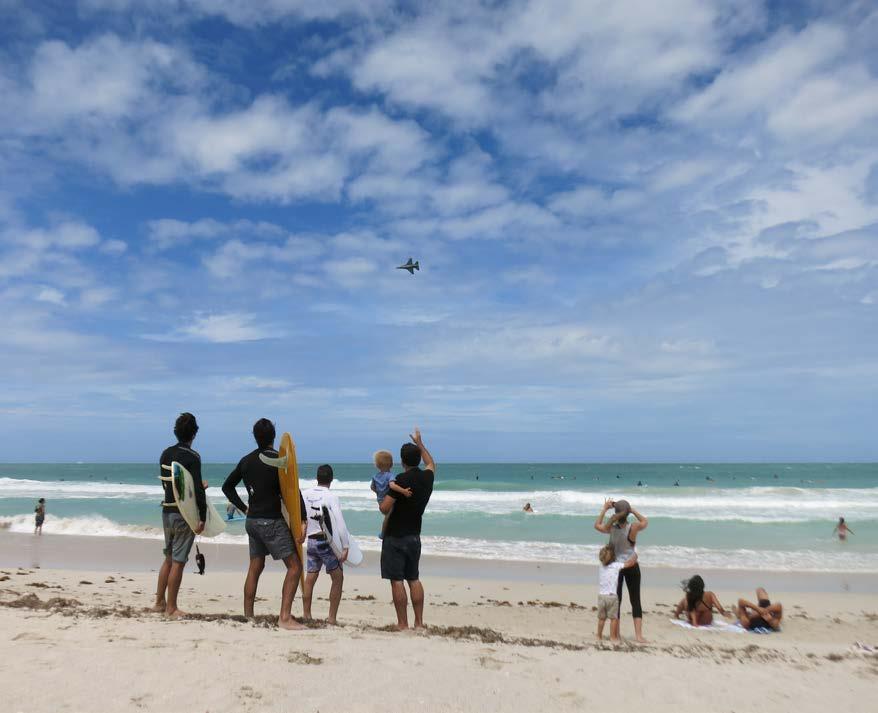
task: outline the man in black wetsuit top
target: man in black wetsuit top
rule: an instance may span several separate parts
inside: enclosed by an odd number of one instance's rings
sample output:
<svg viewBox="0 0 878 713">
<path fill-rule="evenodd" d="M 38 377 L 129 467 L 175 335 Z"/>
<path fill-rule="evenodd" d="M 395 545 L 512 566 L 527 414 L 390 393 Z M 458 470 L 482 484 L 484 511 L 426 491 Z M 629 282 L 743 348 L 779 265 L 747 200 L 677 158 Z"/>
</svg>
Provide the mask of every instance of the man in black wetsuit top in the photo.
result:
<svg viewBox="0 0 878 713">
<path fill-rule="evenodd" d="M 196 535 L 203 531 L 206 514 L 206 500 L 205 491 L 207 484 L 202 480 L 200 455 L 190 447 L 198 430 L 196 418 L 190 413 L 183 413 L 176 420 L 174 430 L 178 443 L 164 450 L 160 458 L 160 476 L 167 476 L 167 472 L 161 466 L 169 466 L 175 461 L 184 466 L 192 475 L 194 483 L 204 486 L 194 488 L 200 523 L 194 532 L 185 521 L 176 506 L 171 482 L 163 479 L 164 496 L 162 516 L 165 543 L 164 552 L 165 558 L 159 571 L 155 605 L 153 611 L 165 613 L 168 617 L 177 618 L 185 615 L 176 604 L 185 565 Z"/>
<path fill-rule="evenodd" d="M 270 458 L 278 458 L 278 452 L 274 449 L 275 427 L 268 419 L 259 419 L 252 429 L 258 448 L 243 457 L 224 483 L 222 489 L 228 500 L 247 516 L 245 526 L 249 539 L 250 564 L 244 588 L 244 615 L 249 618 L 254 617 L 254 604 L 259 578 L 265 566 L 265 557 L 269 554 L 276 560 L 282 560 L 287 569 L 282 588 L 282 599 L 279 621 L 280 628 L 293 630 L 306 628 L 291 617 L 291 608 L 303 567 L 296 553 L 290 530 L 281 512 L 281 496 L 278 469 L 263 462 L 259 457 L 261 453 Z M 300 492 L 300 507 L 303 530 L 296 535 L 299 543 L 305 542 L 306 510 Z M 249 505 L 245 505 L 235 488 L 243 480 L 248 493 Z"/>
</svg>

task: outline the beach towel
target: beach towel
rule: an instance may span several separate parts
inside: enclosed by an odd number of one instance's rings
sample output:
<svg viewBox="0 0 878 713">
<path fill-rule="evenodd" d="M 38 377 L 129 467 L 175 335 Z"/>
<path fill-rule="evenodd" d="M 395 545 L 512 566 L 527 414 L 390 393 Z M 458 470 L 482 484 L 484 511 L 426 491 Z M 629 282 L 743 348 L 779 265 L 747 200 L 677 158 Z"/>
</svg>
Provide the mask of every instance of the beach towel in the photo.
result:
<svg viewBox="0 0 878 713">
<path fill-rule="evenodd" d="M 764 634 L 775 633 L 775 630 L 762 627 L 751 630 L 744 629 L 739 622 L 730 623 L 728 622 L 715 620 L 710 626 L 695 627 L 686 621 L 678 619 L 670 619 L 671 623 L 686 629 L 724 633 L 747 633 Z"/>
</svg>

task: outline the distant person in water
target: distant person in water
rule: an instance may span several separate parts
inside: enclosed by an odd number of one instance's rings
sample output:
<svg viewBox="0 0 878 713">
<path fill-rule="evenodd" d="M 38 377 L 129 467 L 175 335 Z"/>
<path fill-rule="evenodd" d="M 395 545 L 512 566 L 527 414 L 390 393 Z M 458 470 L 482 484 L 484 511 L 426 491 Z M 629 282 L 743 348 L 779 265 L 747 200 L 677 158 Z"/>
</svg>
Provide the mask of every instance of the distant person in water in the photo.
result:
<svg viewBox="0 0 878 713">
<path fill-rule="evenodd" d="M 523 511 L 526 513 L 534 513 L 534 511 L 532 507 L 530 502 L 528 502 L 523 506 Z"/>
<path fill-rule="evenodd" d="M 849 533 L 853 534 L 853 532 L 847 525 L 845 521 L 844 517 L 839 517 L 839 520 L 833 531 L 833 533 L 838 535 L 838 539 L 841 541 L 846 541 L 847 534 Z"/>
<path fill-rule="evenodd" d="M 202 480 L 200 455 L 191 447 L 199 428 L 195 416 L 190 413 L 183 413 L 176 419 L 174 431 L 178 443 L 165 449 L 160 457 L 160 472 L 164 493 L 162 516 L 165 546 L 163 551 L 165 558 L 159 570 L 156 597 L 153 611 L 165 613 L 167 617 L 178 618 L 186 615 L 178 608 L 177 600 L 184 570 L 196 535 L 203 531 L 206 517 L 206 482 Z M 199 521 L 194 532 L 181 515 L 175 501 L 171 479 L 165 473 L 173 462 L 178 462 L 188 470 L 196 484 L 201 482 L 203 487 L 195 487 L 195 497 Z"/>
<path fill-rule="evenodd" d="M 34 535 L 41 535 L 46 512 L 45 505 L 45 499 L 40 497 L 35 508 L 35 526 Z"/>
<path fill-rule="evenodd" d="M 278 468 L 263 462 L 260 455 L 275 459 L 280 456 L 274 448 L 275 428 L 270 420 L 263 418 L 255 423 L 252 433 L 258 447 L 243 457 L 224 482 L 222 489 L 229 501 L 246 516 L 245 529 L 248 535 L 250 562 L 244 586 L 244 615 L 251 620 L 254 616 L 254 605 L 260 576 L 264 569 L 266 556 L 271 555 L 274 560 L 281 560 L 286 569 L 282 587 L 278 627 L 289 630 L 298 630 L 306 628 L 294 619 L 291 614 L 292 604 L 303 569 L 295 548 L 290 528 L 283 516 L 281 506 L 281 494 Z M 299 502 L 302 527 L 294 536 L 300 544 L 304 542 L 307 524 L 305 505 L 300 491 Z M 235 487 L 243 480 L 248 494 L 248 504 L 243 503 Z"/>
<path fill-rule="evenodd" d="M 724 609 L 715 593 L 711 591 L 705 591 L 705 584 L 703 578 L 699 575 L 695 575 L 683 583 L 683 588 L 686 596 L 677 604 L 674 615 L 676 619 L 685 611 L 689 623 L 693 626 L 709 626 L 713 621 L 713 613 L 714 609 L 724 616 L 729 616 L 729 612 Z"/>
<path fill-rule="evenodd" d="M 231 503 L 229 503 L 226 508 L 226 512 L 227 520 L 233 520 L 238 512 L 237 508 Z"/>
<path fill-rule="evenodd" d="M 679 481 L 677 480 L 676 482 L 675 480 L 674 487 L 679 487 Z"/>
<path fill-rule="evenodd" d="M 783 616 L 783 609 L 780 603 L 772 604 L 765 589 L 760 588 L 756 590 L 757 605 L 742 598 L 738 602 L 735 612 L 742 626 L 747 630 L 764 629 L 779 630 Z"/>
</svg>

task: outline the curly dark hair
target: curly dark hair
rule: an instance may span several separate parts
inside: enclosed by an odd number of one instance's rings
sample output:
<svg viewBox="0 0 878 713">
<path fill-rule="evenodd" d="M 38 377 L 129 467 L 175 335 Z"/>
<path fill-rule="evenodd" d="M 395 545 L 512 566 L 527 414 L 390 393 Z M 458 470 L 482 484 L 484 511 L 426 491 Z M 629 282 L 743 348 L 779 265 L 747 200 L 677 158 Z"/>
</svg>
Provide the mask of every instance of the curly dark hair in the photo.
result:
<svg viewBox="0 0 878 713">
<path fill-rule="evenodd" d="M 705 589 L 705 584 L 703 578 L 699 575 L 695 575 L 688 580 L 684 582 L 684 590 L 686 594 L 687 606 L 687 611 L 692 611 L 703 598 Z"/>
</svg>

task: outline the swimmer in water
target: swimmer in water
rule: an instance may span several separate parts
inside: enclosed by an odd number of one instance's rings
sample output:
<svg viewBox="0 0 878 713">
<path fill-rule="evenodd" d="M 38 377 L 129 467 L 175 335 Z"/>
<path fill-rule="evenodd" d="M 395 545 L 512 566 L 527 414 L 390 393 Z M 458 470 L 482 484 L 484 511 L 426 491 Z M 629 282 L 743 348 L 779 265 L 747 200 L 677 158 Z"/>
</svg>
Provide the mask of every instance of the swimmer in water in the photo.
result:
<svg viewBox="0 0 878 713">
<path fill-rule="evenodd" d="M 534 513 L 534 511 L 529 501 L 524 505 L 523 510 L 523 512 L 528 513 Z"/>
<path fill-rule="evenodd" d="M 846 524 L 844 517 L 839 517 L 839 520 L 833 531 L 833 534 L 837 533 L 839 540 L 843 542 L 846 541 L 847 534 L 849 533 L 853 534 L 853 532 Z"/>
</svg>

